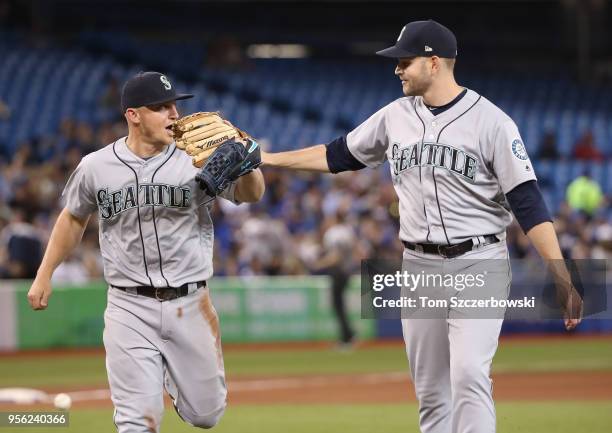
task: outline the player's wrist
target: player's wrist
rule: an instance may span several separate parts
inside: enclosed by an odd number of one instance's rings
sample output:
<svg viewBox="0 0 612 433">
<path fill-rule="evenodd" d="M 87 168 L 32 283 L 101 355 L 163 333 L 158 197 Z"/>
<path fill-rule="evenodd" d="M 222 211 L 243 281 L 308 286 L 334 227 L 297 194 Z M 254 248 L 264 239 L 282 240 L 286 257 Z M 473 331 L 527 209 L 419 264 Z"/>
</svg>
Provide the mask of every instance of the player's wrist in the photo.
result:
<svg viewBox="0 0 612 433">
<path fill-rule="evenodd" d="M 296 163 L 296 159 L 291 160 L 290 158 L 287 158 L 286 153 L 289 152 L 266 153 L 266 158 L 264 161 L 264 151 L 261 155 L 262 159 L 262 165 L 266 165 L 279 168 L 291 168 L 293 164 L 292 163 Z"/>
<path fill-rule="evenodd" d="M 36 274 L 35 281 L 50 281 L 52 277 L 53 271 L 53 269 L 50 269 L 46 266 L 41 266 L 38 270 Z"/>
<path fill-rule="evenodd" d="M 266 152 L 262 150 L 261 153 L 262 166 L 265 165 L 274 165 L 275 158 L 275 154 Z"/>
</svg>

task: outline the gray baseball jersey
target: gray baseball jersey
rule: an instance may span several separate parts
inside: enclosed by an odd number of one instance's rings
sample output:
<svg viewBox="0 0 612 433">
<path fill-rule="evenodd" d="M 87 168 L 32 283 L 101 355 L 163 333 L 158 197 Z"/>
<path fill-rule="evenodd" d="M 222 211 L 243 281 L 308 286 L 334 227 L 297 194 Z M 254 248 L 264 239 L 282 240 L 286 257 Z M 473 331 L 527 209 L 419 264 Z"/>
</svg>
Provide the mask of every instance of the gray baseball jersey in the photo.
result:
<svg viewBox="0 0 612 433">
<path fill-rule="evenodd" d="M 532 166 L 515 123 L 499 108 L 476 92 L 468 90 L 464 97 L 446 111 L 434 116 L 423 102 L 422 97 L 403 97 L 385 106 L 347 135 L 347 145 L 354 157 L 368 167 L 376 167 L 388 159 L 400 206 L 400 238 L 405 241 L 420 243 L 453 244 L 483 235 L 503 233 L 513 219 L 504 195 L 523 182 L 536 179 Z"/>
<path fill-rule="evenodd" d="M 209 428 L 216 424 L 226 408 L 226 389 L 218 320 L 207 288 L 195 283 L 212 277 L 213 228 L 210 212 L 212 198 L 201 191 L 194 179 L 197 171 L 187 154 L 177 149 L 174 143 L 154 157 L 143 159 L 131 152 L 122 138 L 98 151 L 85 156 L 69 180 L 63 194 L 67 211 L 78 217 L 85 217 L 98 210 L 100 248 L 104 263 L 105 278 L 110 285 L 129 289 L 109 288 L 103 338 L 106 351 L 106 364 L 115 412 L 114 421 L 119 433 L 159 432 L 163 411 L 163 388 L 168 391 L 180 416 L 192 425 Z M 137 294 L 136 286 L 177 287 L 190 282 L 188 295 L 163 302 Z M 235 183 L 222 194 L 225 199 L 234 200 Z"/>
<path fill-rule="evenodd" d="M 503 272 L 496 272 L 486 288 L 499 298 L 506 296 L 511 277 L 505 241 L 480 246 L 480 236 L 504 233 L 512 218 L 504 195 L 522 183 L 536 178 L 515 123 L 500 109 L 474 91 L 467 90 L 464 96 L 446 110 L 434 115 L 419 96 L 401 98 L 381 109 L 347 135 L 347 145 L 354 157 L 367 166 L 376 167 L 388 159 L 400 206 L 400 239 L 415 243 L 455 244 L 472 239 L 477 248 L 449 261 L 438 255 L 422 253 L 408 249 L 404 250 L 403 271 L 419 273 L 423 264 L 434 273 L 445 275 L 462 274 L 474 260 L 482 261 L 481 266 L 491 266 L 492 261 L 506 267 Z M 450 307 L 445 312 L 447 318 L 430 320 L 408 317 L 402 319 L 402 328 L 416 394 L 419 401 L 420 427 L 423 432 L 495 432 L 495 417 L 489 373 L 493 356 L 496 350 L 502 319 L 467 320 Z"/>
<path fill-rule="evenodd" d="M 99 242 L 104 264 L 105 279 L 111 285 L 125 287 L 135 286 L 176 287 L 186 283 L 207 280 L 212 276 L 213 228 L 210 212 L 212 199 L 199 188 L 194 179 L 198 169 L 193 166 L 190 157 L 172 144 L 159 154 L 146 160 L 137 156 L 128 148 L 124 137 L 101 149 L 84 157 L 75 171 L 71 176 L 63 193 L 65 205 L 70 213 L 78 217 L 86 217 L 97 210 L 99 218 Z M 234 183 L 221 196 L 234 202 Z"/>
</svg>

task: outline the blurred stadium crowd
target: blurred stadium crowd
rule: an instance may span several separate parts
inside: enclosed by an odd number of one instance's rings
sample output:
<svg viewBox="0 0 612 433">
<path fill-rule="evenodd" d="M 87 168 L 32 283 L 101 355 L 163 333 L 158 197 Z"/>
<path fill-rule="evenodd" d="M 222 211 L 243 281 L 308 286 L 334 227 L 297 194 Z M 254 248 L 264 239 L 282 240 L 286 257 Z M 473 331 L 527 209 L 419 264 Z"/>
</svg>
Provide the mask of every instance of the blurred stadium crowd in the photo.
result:
<svg viewBox="0 0 612 433">
<path fill-rule="evenodd" d="M 360 257 L 397 258 L 402 250 L 396 235 L 399 229 L 397 200 L 386 165 L 377 170 L 365 170 L 337 175 L 299 174 L 276 170 L 264 170 L 267 188 L 263 202 L 253 205 L 244 204 L 239 206 L 220 200 L 215 204 L 213 218 L 215 222 L 215 275 L 290 275 L 324 272 L 320 259 L 328 248 L 341 248 L 350 267 L 357 272 Z M 126 134 L 124 123 L 118 116 L 116 121 L 105 122 L 96 128 L 90 124 L 64 119 L 56 135 L 22 143 L 12 155 L 5 155 L 0 164 L 0 244 L 2 248 L 0 267 L 3 278 L 30 278 L 34 276 L 53 224 L 61 207 L 60 195 L 69 175 L 83 156 Z M 612 221 L 609 210 L 610 197 L 605 197 L 588 178 L 581 178 L 574 209 L 564 200 L 557 208 L 555 223 L 567 258 L 610 258 L 612 251 Z M 58 281 L 79 283 L 102 275 L 102 265 L 98 250 L 96 219 L 94 215 L 77 251 L 58 269 L 54 277 Z M 517 224 L 513 224 L 507 232 L 513 257 L 525 257 L 535 254 Z M 593 200 L 579 200 L 590 195 Z"/>
<path fill-rule="evenodd" d="M 5 34 L 5 40 L 0 45 L 0 140 L 0 278 L 33 278 L 54 222 L 61 207 L 60 192 L 82 156 L 128 134 L 122 114 L 118 111 L 122 79 L 145 67 L 132 64 L 128 66 L 109 56 L 92 55 L 92 51 L 72 50 L 25 43 L 19 34 Z M 358 272 L 361 257 L 398 258 L 402 248 L 398 238 L 398 203 L 386 165 L 377 170 L 367 170 L 331 176 L 264 169 L 267 191 L 261 204 L 236 206 L 219 199 L 215 205 L 215 275 L 289 275 L 324 272 L 326 251 L 334 249 L 342 251 L 348 268 Z M 612 110 L 612 92 L 578 86 L 568 81 L 538 80 L 511 81 L 501 77 L 460 80 L 501 106 L 519 125 L 556 225 L 567 258 L 610 258 L 612 251 L 612 126 L 609 121 Z M 180 107 L 185 112 L 220 109 L 235 123 L 261 139 L 262 145 L 279 151 L 327 141 L 347 132 L 384 104 L 399 96 L 399 85 L 388 64 L 339 65 L 298 60 L 232 65 L 206 65 L 188 86 L 177 80 L 178 86 L 197 95 Z M 96 219 L 94 215 L 76 252 L 56 270 L 55 280 L 76 283 L 101 276 L 102 266 L 98 250 Z M 107 51 L 127 50 L 126 56 L 141 55 L 142 64 L 159 64 L 128 39 L 86 33 L 80 38 L 83 44 L 109 45 Z M 535 254 L 516 223 L 508 229 L 508 240 L 513 257 L 527 257 Z M 175 63 L 193 69 L 193 51 L 176 49 L 183 41 L 169 49 L 150 51 L 150 56 L 165 56 L 169 51 L 178 57 Z M 361 73 L 346 75 L 347 68 Z"/>
<path fill-rule="evenodd" d="M 217 275 L 286 274 L 317 272 L 325 232 L 341 220 L 354 234 L 339 241 L 350 244 L 347 249 L 354 256 L 349 261 L 355 266 L 361 257 L 370 256 L 392 257 L 400 251 L 397 239 L 397 202 L 391 183 L 386 179 L 382 170 L 323 177 L 310 174 L 295 174 L 274 170 L 265 170 L 267 189 L 264 201 L 255 205 L 235 205 L 218 199 L 214 205 L 215 237 L 215 270 Z M 105 124 L 95 131 L 90 125 L 80 124 L 65 120 L 57 136 L 35 143 L 23 143 L 14 154 L 0 161 L 0 243 L 2 250 L 0 265 L 3 278 L 30 278 L 34 276 L 53 224 L 61 208 L 61 192 L 69 176 L 84 155 L 126 134 L 123 121 Z M 96 219 L 94 215 L 76 252 L 54 274 L 55 280 L 78 282 L 101 276 L 102 265 L 98 247 Z"/>
</svg>

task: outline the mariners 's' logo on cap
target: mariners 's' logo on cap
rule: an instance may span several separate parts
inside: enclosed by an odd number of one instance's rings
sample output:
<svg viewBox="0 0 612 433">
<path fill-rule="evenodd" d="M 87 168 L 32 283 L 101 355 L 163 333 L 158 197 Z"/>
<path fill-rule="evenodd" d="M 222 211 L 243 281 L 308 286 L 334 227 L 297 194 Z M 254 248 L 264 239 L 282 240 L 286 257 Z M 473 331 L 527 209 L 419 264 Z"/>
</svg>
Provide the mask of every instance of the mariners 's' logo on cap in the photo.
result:
<svg viewBox="0 0 612 433">
<path fill-rule="evenodd" d="M 167 90 L 171 90 L 172 87 L 170 82 L 166 76 L 165 75 L 161 75 L 160 78 L 160 80 L 163 84 L 165 89 Z"/>
<path fill-rule="evenodd" d="M 528 156 L 525 148 L 521 140 L 519 139 L 515 139 L 512 143 L 512 150 L 514 155 L 521 160 L 527 160 Z"/>
<path fill-rule="evenodd" d="M 430 46 L 426 45 L 425 44 L 424 51 L 427 52 L 432 52 L 433 50 Z"/>
</svg>

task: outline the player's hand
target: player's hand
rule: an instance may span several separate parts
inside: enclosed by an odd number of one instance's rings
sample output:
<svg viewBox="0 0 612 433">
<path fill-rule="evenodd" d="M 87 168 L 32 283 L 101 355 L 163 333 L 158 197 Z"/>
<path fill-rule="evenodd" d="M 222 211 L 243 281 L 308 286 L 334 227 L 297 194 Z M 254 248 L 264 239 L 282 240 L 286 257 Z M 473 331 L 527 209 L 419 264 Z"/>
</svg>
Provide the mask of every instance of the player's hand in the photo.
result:
<svg viewBox="0 0 612 433">
<path fill-rule="evenodd" d="M 49 298 L 52 292 L 51 283 L 50 279 L 40 277 L 36 277 L 27 295 L 28 301 L 31 306 L 33 310 L 42 310 L 47 308 L 48 304 Z"/>
<path fill-rule="evenodd" d="M 562 300 L 565 327 L 568 332 L 576 328 L 582 319 L 583 313 L 583 299 L 573 285 L 571 285 L 567 294 L 559 296 Z"/>
</svg>

